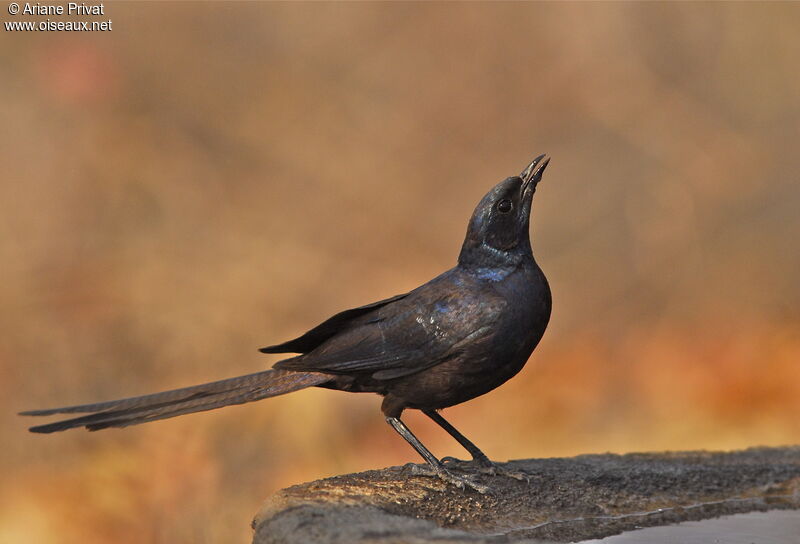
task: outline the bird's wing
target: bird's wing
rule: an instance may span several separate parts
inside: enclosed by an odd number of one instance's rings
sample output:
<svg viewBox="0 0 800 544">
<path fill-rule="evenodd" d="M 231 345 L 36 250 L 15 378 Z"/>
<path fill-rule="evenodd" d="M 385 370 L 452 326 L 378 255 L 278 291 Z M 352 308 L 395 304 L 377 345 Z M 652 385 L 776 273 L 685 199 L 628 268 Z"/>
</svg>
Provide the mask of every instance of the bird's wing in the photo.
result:
<svg viewBox="0 0 800 544">
<path fill-rule="evenodd" d="M 292 340 L 283 343 L 262 348 L 258 351 L 265 353 L 308 353 L 333 336 L 349 326 L 353 320 L 388 304 L 404 298 L 409 294 L 405 293 L 359 307 L 346 310 L 336 314 L 319 325 L 313 328 L 301 336 Z"/>
<path fill-rule="evenodd" d="M 386 380 L 416 373 L 446 361 L 461 354 L 466 346 L 488 341 L 494 322 L 505 301 L 499 297 L 482 296 L 480 302 L 451 293 L 430 298 L 423 295 L 411 297 L 377 311 L 367 319 L 354 322 L 351 327 L 340 331 L 309 353 L 276 363 L 273 368 L 280 369 L 324 372 L 334 374 L 367 374 L 377 380 Z"/>
</svg>

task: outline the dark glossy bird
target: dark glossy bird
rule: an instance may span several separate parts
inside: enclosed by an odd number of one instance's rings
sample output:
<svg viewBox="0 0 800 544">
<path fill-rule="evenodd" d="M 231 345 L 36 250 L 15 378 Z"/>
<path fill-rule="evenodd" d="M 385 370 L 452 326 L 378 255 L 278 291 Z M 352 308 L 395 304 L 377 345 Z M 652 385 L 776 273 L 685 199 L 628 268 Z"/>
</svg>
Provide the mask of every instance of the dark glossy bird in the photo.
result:
<svg viewBox="0 0 800 544">
<path fill-rule="evenodd" d="M 277 362 L 271 370 L 191 387 L 120 400 L 44 410 L 26 411 L 21 415 L 42 416 L 69 413 L 88 414 L 31 428 L 31 432 L 48 433 L 79 427 L 95 430 L 133 425 L 263 399 L 313 386 L 352 392 L 372 392 L 383 396 L 382 411 L 388 423 L 428 462 L 430 472 L 451 483 L 484 491 L 485 487 L 465 477 L 456 476 L 419 441 L 399 418 L 405 409 L 419 409 L 457 440 L 481 467 L 492 470 L 494 466 L 484 453 L 446 421 L 437 411 L 486 394 L 520 372 L 544 333 L 551 314 L 551 295 L 548 283 L 532 254 L 529 226 L 533 195 L 549 160 L 543 155 L 534 159 L 520 175 L 506 178 L 488 192 L 474 210 L 456 266 L 410 292 L 338 313 L 296 339 L 260 349 L 265 353 L 293 353 L 300 354 Z"/>
</svg>

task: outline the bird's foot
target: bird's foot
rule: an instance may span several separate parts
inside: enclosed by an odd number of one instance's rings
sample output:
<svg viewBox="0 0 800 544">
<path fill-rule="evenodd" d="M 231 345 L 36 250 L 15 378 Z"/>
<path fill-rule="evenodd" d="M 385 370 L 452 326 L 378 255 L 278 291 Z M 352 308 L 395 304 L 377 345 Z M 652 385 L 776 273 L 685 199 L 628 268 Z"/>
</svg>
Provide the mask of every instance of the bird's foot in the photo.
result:
<svg viewBox="0 0 800 544">
<path fill-rule="evenodd" d="M 441 462 L 446 465 L 450 464 L 454 465 L 464 463 L 469 463 L 470 461 L 459 459 L 455 457 L 450 456 L 446 456 L 446 457 L 441 458 Z"/>
<path fill-rule="evenodd" d="M 482 473 L 494 476 L 503 476 L 530 483 L 530 476 L 526 472 L 511 470 L 490 462 L 490 466 L 481 465 L 480 470 Z"/>
<path fill-rule="evenodd" d="M 530 483 L 530 475 L 520 471 L 510 470 L 494 463 L 486 457 L 476 457 L 471 462 L 448 456 L 441 459 L 443 464 L 452 464 L 473 463 L 479 467 L 478 470 L 483 474 L 494 476 L 500 475 L 523 481 Z"/>
<path fill-rule="evenodd" d="M 443 481 L 452 485 L 460 489 L 470 488 L 482 494 L 489 493 L 489 487 L 484 485 L 469 477 L 456 475 L 449 471 L 444 466 L 434 467 L 430 465 L 407 464 L 405 467 L 410 469 L 411 473 L 416 476 L 420 476 L 437 477 Z"/>
</svg>

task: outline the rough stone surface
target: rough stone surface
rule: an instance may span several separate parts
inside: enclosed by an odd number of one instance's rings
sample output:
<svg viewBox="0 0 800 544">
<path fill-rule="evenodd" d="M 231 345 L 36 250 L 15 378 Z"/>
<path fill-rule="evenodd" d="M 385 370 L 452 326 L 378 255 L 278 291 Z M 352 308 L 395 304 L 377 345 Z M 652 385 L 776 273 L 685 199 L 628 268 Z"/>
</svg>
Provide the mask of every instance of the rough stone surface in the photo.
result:
<svg viewBox="0 0 800 544">
<path fill-rule="evenodd" d="M 414 475 L 406 466 L 335 477 L 286 488 L 269 499 L 253 521 L 255 543 L 381 543 L 486 543 L 551 541 L 566 542 L 607 536 L 637 527 L 661 525 L 728 514 L 780 508 L 800 508 L 800 447 L 756 448 L 730 453 L 690 452 L 616 455 L 612 454 L 514 461 L 499 465 L 506 470 L 526 473 L 528 482 L 501 475 L 491 476 L 479 473 L 469 462 L 450 463 L 453 472 L 472 475 L 491 488 L 488 494 L 456 488 L 431 477 Z"/>
</svg>

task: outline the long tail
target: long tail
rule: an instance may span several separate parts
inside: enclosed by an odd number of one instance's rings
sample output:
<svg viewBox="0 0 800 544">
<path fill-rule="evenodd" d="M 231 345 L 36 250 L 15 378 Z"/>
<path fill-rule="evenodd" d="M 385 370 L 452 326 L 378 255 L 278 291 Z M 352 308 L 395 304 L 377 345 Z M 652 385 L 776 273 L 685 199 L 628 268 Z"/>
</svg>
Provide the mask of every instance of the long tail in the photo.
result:
<svg viewBox="0 0 800 544">
<path fill-rule="evenodd" d="M 295 391 L 330 381 L 333 377 L 329 374 L 280 370 L 268 370 L 256 373 L 190 387 L 113 401 L 51 409 L 26 411 L 19 414 L 29 416 L 44 416 L 66 413 L 89 413 L 87 415 L 43 425 L 31 427 L 30 431 L 36 433 L 50 433 L 83 426 L 92 431 L 113 427 L 124 427 L 173 417 L 185 414 L 215 409 L 223 406 L 246 403 Z"/>
</svg>

